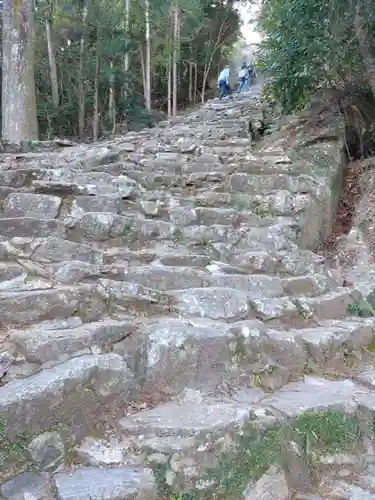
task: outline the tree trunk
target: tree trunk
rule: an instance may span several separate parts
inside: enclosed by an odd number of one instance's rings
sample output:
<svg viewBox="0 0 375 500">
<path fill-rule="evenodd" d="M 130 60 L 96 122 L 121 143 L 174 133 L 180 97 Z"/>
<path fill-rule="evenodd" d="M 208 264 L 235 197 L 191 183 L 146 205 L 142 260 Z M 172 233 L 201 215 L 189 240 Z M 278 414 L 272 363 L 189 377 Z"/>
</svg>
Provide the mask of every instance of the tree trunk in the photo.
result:
<svg viewBox="0 0 375 500">
<path fill-rule="evenodd" d="M 192 48 L 190 44 L 190 52 L 189 71 L 189 80 L 188 95 L 189 103 L 192 103 L 193 99 L 193 71 L 192 52 Z"/>
<path fill-rule="evenodd" d="M 95 66 L 94 89 L 94 105 L 93 128 L 93 140 L 98 142 L 99 132 L 99 93 L 100 59 L 100 37 L 99 26 L 97 26 L 96 54 L 95 59 Z"/>
<path fill-rule="evenodd" d="M 81 35 L 80 44 L 80 58 L 79 63 L 78 86 L 79 115 L 79 135 L 80 139 L 83 139 L 85 131 L 85 95 L 86 93 L 84 77 L 84 65 L 85 45 L 85 28 Z M 84 5 L 82 13 L 83 24 L 84 29 L 86 25 L 87 11 L 87 7 Z"/>
<path fill-rule="evenodd" d="M 197 63 L 194 63 L 194 86 L 193 99 L 195 104 L 197 100 L 197 82 L 198 74 L 197 67 Z"/>
<path fill-rule="evenodd" d="M 207 62 L 204 67 L 203 79 L 202 84 L 201 98 L 201 102 L 204 103 L 205 101 L 205 89 L 209 71 L 209 68 Z"/>
<path fill-rule="evenodd" d="M 171 118 L 172 114 L 172 72 L 171 74 L 172 66 L 172 59 L 170 55 L 169 54 L 169 58 L 167 68 L 167 98 L 168 114 L 168 118 Z"/>
<path fill-rule="evenodd" d="M 145 104 L 147 100 L 147 78 L 145 64 L 143 51 L 143 47 L 141 45 L 140 47 L 140 60 L 142 77 L 142 81 L 144 92 L 144 94 Z"/>
<path fill-rule="evenodd" d="M 111 72 L 110 80 L 109 99 L 108 112 L 111 124 L 112 124 L 112 134 L 114 134 L 116 130 L 116 113 L 115 92 L 115 84 L 113 72 L 113 61 L 110 62 Z"/>
<path fill-rule="evenodd" d="M 173 45 L 173 70 L 172 68 L 173 76 L 173 94 L 172 111 L 172 115 L 174 118 L 177 114 L 177 69 L 178 47 L 178 20 L 179 22 L 178 8 L 176 5 L 174 8 L 174 28 Z"/>
<path fill-rule="evenodd" d="M 203 78 L 202 87 L 201 99 L 202 103 L 204 103 L 205 95 L 205 89 L 207 81 L 210 71 L 212 63 L 213 58 L 216 51 L 219 47 L 219 45 L 217 45 L 212 52 L 210 57 L 209 57 L 208 61 L 206 60 L 204 68 Z"/>
<path fill-rule="evenodd" d="M 145 13 L 146 35 L 146 47 L 145 70 L 145 81 L 146 85 L 145 94 L 146 99 L 145 100 L 146 109 L 151 112 L 151 44 L 150 30 L 149 7 L 149 0 L 145 0 Z"/>
<path fill-rule="evenodd" d="M 3 0 L 3 51 L 2 74 L 2 135 L 3 139 L 18 143 L 24 140 L 38 140 L 38 130 L 36 110 L 36 100 L 34 66 L 33 23 L 33 0 Z"/>
<path fill-rule="evenodd" d="M 128 35 L 129 30 L 130 12 L 130 0 L 125 0 L 125 33 L 127 37 Z M 129 69 L 129 52 L 127 49 L 125 54 L 124 61 L 124 69 L 126 75 Z"/>
<path fill-rule="evenodd" d="M 125 101 L 128 95 L 128 83 L 129 61 L 129 52 L 128 47 L 127 47 L 124 58 L 124 65 L 125 81 L 123 89 L 123 98 Z M 125 32 L 126 40 L 128 41 L 129 30 L 130 14 L 130 0 L 125 0 L 124 8 L 125 24 Z"/>
<path fill-rule="evenodd" d="M 356 6 L 354 18 L 354 25 L 356 37 L 358 41 L 360 51 L 363 61 L 371 89 L 375 98 L 375 57 L 371 52 L 370 45 L 368 37 L 368 29 L 360 11 L 360 2 L 358 2 Z"/>
<path fill-rule="evenodd" d="M 50 72 L 51 84 L 51 88 L 52 102 L 55 109 L 57 109 L 59 105 L 59 93 L 58 84 L 57 69 L 56 60 L 55 47 L 54 42 L 52 36 L 52 28 L 51 17 L 45 21 L 46 38 L 48 53 Z"/>
</svg>

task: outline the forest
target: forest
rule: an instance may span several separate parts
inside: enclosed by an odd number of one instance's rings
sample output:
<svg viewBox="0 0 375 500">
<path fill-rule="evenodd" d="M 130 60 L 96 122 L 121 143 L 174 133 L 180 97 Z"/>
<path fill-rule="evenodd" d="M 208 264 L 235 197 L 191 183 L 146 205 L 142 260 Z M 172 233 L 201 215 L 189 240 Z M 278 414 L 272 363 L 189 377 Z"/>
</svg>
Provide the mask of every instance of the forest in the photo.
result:
<svg viewBox="0 0 375 500">
<path fill-rule="evenodd" d="M 232 0 L 2 0 L 2 135 L 3 139 L 15 142 L 39 138 L 70 137 L 95 140 L 104 134 L 117 133 L 152 125 L 162 116 L 174 117 L 181 109 L 204 101 L 214 89 L 219 69 L 231 59 L 234 45 L 240 38 L 241 21 L 236 2 Z M 349 121 L 356 121 L 367 130 L 375 130 L 375 0 L 242 0 L 243 5 L 258 5 L 257 29 L 263 36 L 257 60 L 258 68 L 267 77 L 261 96 L 286 115 L 302 108 L 319 92 L 339 104 L 339 109 L 346 111 L 349 107 L 341 105 L 345 101 L 355 102 L 356 111 Z"/>
<path fill-rule="evenodd" d="M 367 96 L 367 110 L 362 110 L 364 114 L 372 113 L 372 121 L 375 117 L 375 0 L 262 0 L 258 23 L 258 27 L 263 37 L 260 64 L 268 74 L 268 80 L 264 90 L 264 96 L 279 105 L 284 113 L 290 113 L 304 107 L 317 92 L 335 101 L 354 98 L 359 95 Z M 356 118 L 366 121 L 360 112 Z"/>
<path fill-rule="evenodd" d="M 224 63 L 240 34 L 241 22 L 236 3 L 231 0 L 3 0 L 2 5 L 2 135 L 3 139 L 16 142 L 40 138 L 49 139 L 55 136 L 98 139 L 103 133 L 122 133 L 127 130 L 152 125 L 162 114 L 172 117 L 182 108 L 205 100 L 212 80 L 216 81 L 219 65 Z"/>
</svg>

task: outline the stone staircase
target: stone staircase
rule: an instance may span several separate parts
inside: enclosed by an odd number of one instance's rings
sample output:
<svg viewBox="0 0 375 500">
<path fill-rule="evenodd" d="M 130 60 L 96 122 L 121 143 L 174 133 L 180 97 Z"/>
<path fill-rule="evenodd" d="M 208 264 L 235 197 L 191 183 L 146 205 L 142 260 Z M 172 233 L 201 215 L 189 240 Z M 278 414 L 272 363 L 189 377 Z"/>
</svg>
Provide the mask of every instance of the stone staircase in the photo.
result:
<svg viewBox="0 0 375 500">
<path fill-rule="evenodd" d="M 331 229 L 334 195 L 329 184 L 337 169 L 334 160 L 318 172 L 290 159 L 277 144 L 253 151 L 249 132 L 249 120 L 258 120 L 256 91 L 230 102 L 211 101 L 190 115 L 141 132 L 91 146 L 86 145 L 49 152 L 1 155 L 0 186 L 1 209 L 0 228 L 0 321 L 1 325 L 0 454 L 3 499 L 97 500 L 179 498 L 183 496 L 156 496 L 156 479 L 177 492 L 204 486 L 201 478 L 249 421 L 257 428 L 268 427 L 310 411 L 375 412 L 375 375 L 371 354 L 361 349 L 373 341 L 375 318 L 350 317 L 348 307 L 363 296 L 355 282 L 348 288 L 339 270 L 330 268 L 314 250 Z M 335 496 L 336 479 L 322 480 L 321 497 L 298 493 L 301 484 L 292 486 L 282 473 L 270 470 L 269 477 L 279 496 L 268 490 L 265 497 L 258 483 L 242 497 L 251 500 L 263 498 L 375 498 L 375 485 L 367 485 L 368 496 L 349 496 L 365 490 L 352 478 L 342 496 Z M 233 498 L 241 498 L 243 490 L 233 492 Z"/>
</svg>

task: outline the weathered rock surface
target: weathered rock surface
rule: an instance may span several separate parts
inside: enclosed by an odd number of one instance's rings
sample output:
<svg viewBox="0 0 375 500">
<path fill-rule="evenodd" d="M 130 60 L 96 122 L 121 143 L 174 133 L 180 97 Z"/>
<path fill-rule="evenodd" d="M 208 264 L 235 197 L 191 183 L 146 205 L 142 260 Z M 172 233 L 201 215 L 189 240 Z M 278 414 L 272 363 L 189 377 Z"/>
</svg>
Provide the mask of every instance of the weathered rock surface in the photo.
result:
<svg viewBox="0 0 375 500">
<path fill-rule="evenodd" d="M 248 130 L 262 120 L 260 107 L 251 93 L 232 101 L 213 101 L 175 121 L 99 144 L 62 147 L 37 143 L 37 152 L 29 155 L 5 146 L 0 158 L 0 458 L 1 496 L 8 499 L 81 500 L 156 499 L 156 480 L 150 466 L 170 494 L 208 486 L 202 483 L 205 471 L 217 464 L 222 453 L 235 449 L 236 439 L 249 428 L 258 430 L 283 425 L 309 413 L 330 412 L 362 416 L 364 428 L 375 416 L 375 362 L 372 351 L 375 317 L 359 317 L 351 307 L 372 291 L 374 272 L 368 261 L 348 272 L 331 266 L 315 251 L 330 231 L 337 194 L 333 188 L 337 170 L 338 139 L 307 147 L 299 158 L 296 143 L 291 155 L 277 135 L 254 149 Z M 287 439 L 283 463 L 266 463 L 253 480 L 234 492 L 234 498 L 263 499 L 355 499 L 375 497 L 375 453 L 371 439 L 361 436 L 359 450 L 311 457 L 319 484 L 316 489 L 299 443 Z M 352 235 L 341 244 L 363 258 L 367 255 L 365 242 Z"/>
</svg>

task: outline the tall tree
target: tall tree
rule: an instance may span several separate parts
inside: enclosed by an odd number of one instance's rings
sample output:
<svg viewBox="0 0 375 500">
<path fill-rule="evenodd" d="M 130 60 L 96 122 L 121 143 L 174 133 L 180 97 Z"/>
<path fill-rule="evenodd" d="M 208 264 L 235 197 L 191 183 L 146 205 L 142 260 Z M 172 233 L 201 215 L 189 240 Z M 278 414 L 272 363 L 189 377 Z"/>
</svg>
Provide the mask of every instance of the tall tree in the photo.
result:
<svg viewBox="0 0 375 500">
<path fill-rule="evenodd" d="M 87 5 L 85 4 L 85 0 L 81 0 L 80 3 L 80 8 L 82 19 L 82 26 L 80 40 L 79 66 L 78 77 L 78 91 L 79 111 L 79 115 L 78 119 L 79 123 L 79 136 L 82 140 L 84 138 L 85 130 L 85 117 L 86 111 L 85 107 L 86 89 L 86 85 L 84 72 L 85 58 L 85 39 L 88 9 Z"/>
<path fill-rule="evenodd" d="M 3 139 L 16 142 L 38 139 L 38 127 L 37 123 L 34 66 L 33 17 L 34 0 L 3 0 L 3 56 L 2 79 L 2 135 Z"/>
<path fill-rule="evenodd" d="M 48 52 L 49 65 L 50 69 L 51 89 L 52 101 L 55 108 L 57 109 L 59 105 L 59 93 L 58 82 L 57 69 L 55 47 L 53 36 L 52 20 L 53 18 L 53 6 L 54 0 L 48 0 L 47 9 L 48 7 L 45 23 L 46 37 Z"/>
<path fill-rule="evenodd" d="M 145 8 L 145 29 L 146 33 L 145 42 L 145 50 L 146 54 L 145 59 L 145 76 L 144 80 L 145 84 L 145 103 L 147 111 L 151 111 L 151 45 L 150 22 L 150 7 L 149 0 L 144 0 Z"/>
</svg>

